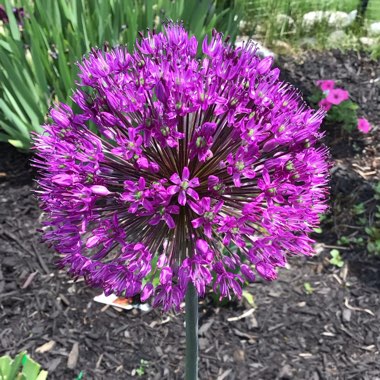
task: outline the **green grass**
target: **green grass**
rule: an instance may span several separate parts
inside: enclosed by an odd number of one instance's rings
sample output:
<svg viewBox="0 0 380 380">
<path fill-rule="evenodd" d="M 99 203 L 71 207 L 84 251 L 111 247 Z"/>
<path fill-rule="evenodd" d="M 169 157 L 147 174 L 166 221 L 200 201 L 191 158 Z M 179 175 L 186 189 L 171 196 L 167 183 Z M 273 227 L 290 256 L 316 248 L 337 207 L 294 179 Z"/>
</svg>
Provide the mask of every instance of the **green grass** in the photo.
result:
<svg viewBox="0 0 380 380">
<path fill-rule="evenodd" d="M 319 48 L 329 48 L 332 44 L 327 40 L 333 29 L 328 24 L 327 20 L 314 25 L 311 30 L 305 30 L 303 23 L 303 18 L 306 13 L 314 11 L 343 11 L 348 13 L 358 8 L 359 4 L 359 0 L 310 0 L 306 1 L 302 0 L 249 0 L 244 2 L 245 6 L 246 16 L 244 19 L 248 22 L 244 30 L 244 34 L 253 36 L 261 41 L 267 46 L 277 50 L 276 41 L 284 41 L 289 44 L 294 48 L 302 45 L 305 37 L 313 40 L 312 47 Z M 359 24 L 354 23 L 350 27 L 346 28 L 347 37 L 341 47 L 344 48 L 350 47 L 355 48 L 361 47 L 358 38 L 366 35 L 366 30 Z M 380 19 L 380 0 L 369 0 L 367 11 L 365 14 L 366 24 Z M 291 18 L 278 21 L 277 16 L 281 14 L 285 14 Z M 289 48 L 280 49 L 276 52 L 280 53 L 286 53 Z"/>
<path fill-rule="evenodd" d="M 380 21 L 380 1 L 378 0 L 370 0 L 366 15 L 366 16 L 369 20 L 373 20 Z"/>
<path fill-rule="evenodd" d="M 359 2 L 358 0 L 249 0 L 244 1 L 246 8 L 255 17 L 272 15 L 278 13 L 283 13 L 288 15 L 295 14 L 304 14 L 308 12 L 320 10 L 331 10 L 349 12 L 358 8 Z M 371 20 L 380 20 L 380 0 L 369 0 L 366 17 Z"/>
</svg>

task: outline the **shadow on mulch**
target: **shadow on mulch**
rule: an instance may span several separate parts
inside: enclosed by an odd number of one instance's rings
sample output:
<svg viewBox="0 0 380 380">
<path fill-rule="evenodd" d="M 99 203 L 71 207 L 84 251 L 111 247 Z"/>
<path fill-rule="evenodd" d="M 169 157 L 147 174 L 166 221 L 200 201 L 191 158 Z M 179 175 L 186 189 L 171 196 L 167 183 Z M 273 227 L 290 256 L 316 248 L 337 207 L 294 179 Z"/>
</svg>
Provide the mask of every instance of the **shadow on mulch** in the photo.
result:
<svg viewBox="0 0 380 380">
<path fill-rule="evenodd" d="M 15 188 L 26 185 L 32 185 L 34 175 L 34 171 L 30 164 L 29 160 L 31 155 L 21 153 L 15 149 L 9 148 L 7 143 L 0 143 L 0 184 L 4 183 L 8 186 L 11 186 Z"/>
</svg>

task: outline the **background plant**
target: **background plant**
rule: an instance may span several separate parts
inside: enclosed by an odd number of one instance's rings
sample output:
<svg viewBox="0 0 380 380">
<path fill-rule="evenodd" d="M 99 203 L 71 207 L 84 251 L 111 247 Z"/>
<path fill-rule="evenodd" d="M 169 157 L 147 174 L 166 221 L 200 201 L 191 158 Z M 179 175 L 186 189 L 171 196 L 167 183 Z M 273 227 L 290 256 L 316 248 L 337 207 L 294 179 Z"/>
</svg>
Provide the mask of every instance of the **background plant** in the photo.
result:
<svg viewBox="0 0 380 380">
<path fill-rule="evenodd" d="M 348 215 L 351 227 L 354 231 L 349 233 L 349 231 L 339 237 L 337 241 L 338 245 L 347 247 L 351 249 L 358 248 L 363 250 L 366 249 L 368 253 L 378 255 L 380 254 L 380 207 L 379 203 L 380 197 L 380 182 L 370 183 L 371 196 L 364 202 L 359 202 L 352 207 L 343 211 Z"/>
<path fill-rule="evenodd" d="M 315 48 L 337 47 L 346 49 L 363 48 L 370 50 L 374 57 L 378 57 L 378 49 L 375 42 L 369 46 L 362 43 L 359 38 L 366 35 L 366 27 L 368 23 L 380 19 L 380 3 L 376 0 L 369 0 L 359 24 L 356 12 L 360 7 L 363 0 L 343 0 L 339 1 L 327 0 L 312 0 L 308 1 L 298 0 L 248 0 L 243 2 L 245 18 L 242 24 L 244 34 L 253 35 L 264 42 L 265 46 L 271 47 L 281 52 L 289 52 L 289 42 L 293 48 L 308 46 Z M 329 12 L 348 12 L 349 26 L 341 20 L 333 18 L 329 21 Z M 311 23 L 305 23 L 304 16 L 311 12 L 323 12 L 325 16 Z M 344 29 L 346 35 L 334 42 L 329 36 L 337 29 Z"/>
<path fill-rule="evenodd" d="M 188 30 L 200 40 L 206 34 L 210 34 L 214 27 L 235 39 L 237 31 L 236 26 L 242 16 L 242 8 L 236 1 L 218 0 L 132 0 L 127 3 L 122 0 L 94 1 L 78 0 L 73 1 L 63 0 L 51 1 L 37 0 L 33 1 L 23 0 L 12 3 L 5 0 L 4 5 L 9 22 L 3 25 L 0 35 L 0 129 L 0 141 L 7 141 L 19 148 L 27 150 L 30 146 L 30 132 L 41 132 L 41 125 L 48 110 L 54 101 L 60 99 L 71 105 L 72 88 L 78 70 L 75 63 L 94 46 L 125 44 L 132 47 L 137 31 L 152 27 L 161 30 L 161 22 L 166 19 L 183 20 Z M 19 25 L 12 11 L 12 5 L 23 7 L 25 14 L 22 25 Z"/>
<path fill-rule="evenodd" d="M 41 366 L 27 355 L 26 352 L 20 352 L 12 361 L 11 357 L 7 356 L 7 355 L 0 357 L 0 380 L 46 380 L 48 372 L 44 370 L 41 370 Z"/>
<path fill-rule="evenodd" d="M 329 261 L 330 263 L 331 264 L 339 268 L 343 267 L 344 266 L 344 262 L 338 249 L 332 249 L 330 252 L 331 257 Z"/>
<path fill-rule="evenodd" d="M 327 111 L 326 122 L 331 125 L 337 125 L 347 132 L 352 132 L 357 128 L 362 131 L 359 126 L 361 121 L 364 121 L 368 127 L 368 131 L 366 128 L 364 133 L 368 133 L 371 127 L 366 119 L 358 118 L 357 111 L 359 107 L 356 103 L 349 98 L 349 93 L 341 88 L 337 88 L 335 82 L 332 80 L 323 80 L 321 81 L 317 81 L 317 86 L 312 94 L 309 98 L 310 103 L 315 107 L 319 107 L 323 108 Z"/>
<path fill-rule="evenodd" d="M 379 205 L 380 197 L 380 182 L 378 182 L 372 186 L 374 192 L 373 201 L 373 206 L 370 215 L 368 225 L 364 228 L 367 235 L 367 248 L 368 252 L 379 255 L 380 253 L 380 203 Z"/>
</svg>

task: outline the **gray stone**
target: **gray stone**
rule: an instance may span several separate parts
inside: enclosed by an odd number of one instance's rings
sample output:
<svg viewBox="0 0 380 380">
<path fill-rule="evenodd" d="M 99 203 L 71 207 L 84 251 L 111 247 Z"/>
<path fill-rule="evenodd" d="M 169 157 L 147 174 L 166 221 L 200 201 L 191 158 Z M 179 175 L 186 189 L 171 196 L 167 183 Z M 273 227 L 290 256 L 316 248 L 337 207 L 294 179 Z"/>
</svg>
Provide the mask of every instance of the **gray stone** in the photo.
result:
<svg viewBox="0 0 380 380">
<path fill-rule="evenodd" d="M 348 309 L 344 309 L 343 311 L 342 318 L 344 322 L 350 322 L 352 314 L 352 311 Z"/>
<path fill-rule="evenodd" d="M 375 38 L 369 37 L 360 37 L 359 42 L 360 40 L 360 43 L 366 46 L 370 47 L 374 46 L 377 42 Z"/>
<path fill-rule="evenodd" d="M 327 22 L 328 26 L 332 28 L 339 29 L 344 28 L 350 25 L 354 22 L 356 15 L 357 11 L 355 10 L 349 13 L 338 11 L 314 11 L 304 14 L 303 19 L 302 25 L 306 30 L 310 30 L 314 27 L 323 22 Z"/>
<path fill-rule="evenodd" d="M 373 22 L 375 23 L 371 23 L 368 28 L 368 34 L 371 36 L 380 36 L 380 22 Z"/>
<path fill-rule="evenodd" d="M 336 30 L 330 34 L 327 41 L 329 46 L 334 47 L 339 47 L 347 38 L 347 34 L 342 30 Z"/>
</svg>

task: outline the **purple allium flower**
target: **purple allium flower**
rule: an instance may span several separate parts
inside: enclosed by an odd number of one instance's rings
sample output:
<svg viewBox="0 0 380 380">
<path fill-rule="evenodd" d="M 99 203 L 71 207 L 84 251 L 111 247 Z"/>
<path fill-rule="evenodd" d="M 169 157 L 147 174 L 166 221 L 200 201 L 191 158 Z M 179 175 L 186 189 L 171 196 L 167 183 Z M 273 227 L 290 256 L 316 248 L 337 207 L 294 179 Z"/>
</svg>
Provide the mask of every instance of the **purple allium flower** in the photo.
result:
<svg viewBox="0 0 380 380">
<path fill-rule="evenodd" d="M 236 49 L 223 40 L 222 35 L 214 32 L 210 41 L 206 38 L 202 45 L 204 56 L 198 60 L 196 39 L 188 35 L 181 25 L 169 23 L 162 34 L 151 32 L 137 44 L 133 55 L 122 46 L 109 51 L 94 50 L 80 65 L 80 88 L 73 94 L 73 100 L 82 111 L 78 114 L 65 104 L 57 105 L 50 113 L 51 119 L 43 135 L 36 137 L 34 165 L 40 169 L 38 197 L 45 214 L 44 237 L 61 256 L 60 263 L 74 276 L 83 276 L 90 285 L 103 288 L 105 292 L 132 296 L 140 293 L 142 300 L 153 299 L 153 305 L 164 309 L 179 308 L 190 280 L 202 296 L 210 286 L 223 297 L 241 296 L 243 282 L 254 280 L 257 275 L 269 280 L 276 279 L 276 268 L 285 266 L 287 255 L 313 254 L 312 241 L 307 235 L 319 222 L 319 216 L 326 208 L 328 167 L 326 149 L 317 145 L 322 135 L 318 130 L 325 112 L 309 109 L 292 86 L 278 80 L 279 69 L 271 69 L 272 58 L 260 59 L 252 42 Z"/>
<path fill-rule="evenodd" d="M 199 194 L 192 188 L 199 186 L 199 182 L 198 178 L 189 179 L 190 174 L 189 167 L 185 166 L 182 172 L 182 179 L 176 172 L 170 177 L 170 181 L 176 185 L 168 187 L 167 191 L 169 195 L 173 195 L 179 192 L 178 198 L 178 202 L 181 206 L 185 206 L 187 198 L 186 199 L 186 194 L 198 201 L 199 199 Z"/>
</svg>

